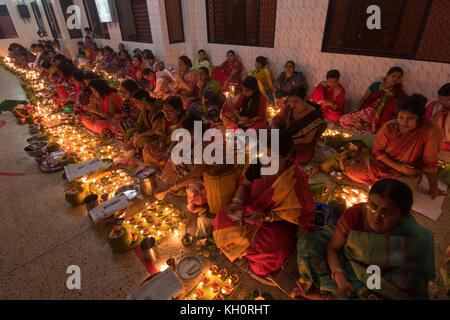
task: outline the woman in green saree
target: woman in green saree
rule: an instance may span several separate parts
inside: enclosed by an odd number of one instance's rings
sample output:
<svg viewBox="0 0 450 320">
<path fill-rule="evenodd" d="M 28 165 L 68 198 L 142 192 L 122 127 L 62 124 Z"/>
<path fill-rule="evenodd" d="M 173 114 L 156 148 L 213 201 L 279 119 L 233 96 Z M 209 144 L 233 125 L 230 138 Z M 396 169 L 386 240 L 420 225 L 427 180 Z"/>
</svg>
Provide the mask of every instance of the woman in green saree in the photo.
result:
<svg viewBox="0 0 450 320">
<path fill-rule="evenodd" d="M 374 298 L 402 300 L 411 299 L 428 299 L 428 282 L 434 279 L 435 273 L 433 233 L 418 223 L 410 214 L 413 201 L 412 190 L 405 184 L 397 180 L 385 179 L 374 184 L 370 191 L 368 203 L 357 205 L 349 209 L 341 216 L 333 233 L 326 230 L 311 233 L 299 238 L 297 245 L 297 259 L 300 275 L 297 294 L 308 299 L 346 298 L 355 299 Z M 373 281 L 376 276 L 369 272 L 368 266 L 379 267 L 381 272 L 379 281 Z"/>
<path fill-rule="evenodd" d="M 134 147 L 136 151 L 141 151 L 148 142 L 155 138 L 156 130 L 156 122 L 161 120 L 163 116 L 161 109 L 163 102 L 161 99 L 156 99 L 150 96 L 146 90 L 142 89 L 139 89 L 133 93 L 133 98 L 137 107 L 140 111 L 138 119 L 134 127 L 130 128 L 125 135 L 125 140 L 127 148 L 130 149 Z"/>
</svg>

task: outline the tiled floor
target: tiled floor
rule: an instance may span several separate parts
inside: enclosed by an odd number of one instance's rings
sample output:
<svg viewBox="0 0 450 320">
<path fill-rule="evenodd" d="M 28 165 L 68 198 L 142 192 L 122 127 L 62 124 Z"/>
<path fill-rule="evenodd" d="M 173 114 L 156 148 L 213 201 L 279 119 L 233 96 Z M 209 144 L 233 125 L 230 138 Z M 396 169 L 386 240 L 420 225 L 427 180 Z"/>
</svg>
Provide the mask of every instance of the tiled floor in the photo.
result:
<svg viewBox="0 0 450 320">
<path fill-rule="evenodd" d="M 24 173 L 24 176 L 0 176 L 0 256 L 0 299 L 124 299 L 143 283 L 149 275 L 133 251 L 122 254 L 114 254 L 107 243 L 106 238 L 111 226 L 104 224 L 93 226 L 83 206 L 75 208 L 70 207 L 64 199 L 64 184 L 59 173 L 47 174 L 40 172 L 34 160 L 26 155 L 23 149 L 29 136 L 27 126 L 19 126 L 10 112 L 0 113 L 0 120 L 6 121 L 6 125 L 0 128 L 0 172 Z M 417 220 L 435 233 L 435 253 L 437 271 L 443 264 L 445 249 L 449 243 L 450 217 L 450 197 L 446 197 L 445 210 L 438 223 L 416 214 Z M 239 273 L 243 281 L 235 297 L 242 300 L 247 293 L 257 289 L 270 294 L 277 299 L 288 299 L 281 291 L 274 287 L 263 286 L 253 279 L 244 271 L 229 263 L 223 255 L 215 254 L 209 259 L 203 258 L 205 268 L 213 263 Z M 7 99 L 25 99 L 24 94 L 16 78 L 11 74 L 0 68 L 0 101 Z M 188 254 L 200 254 L 194 249 L 187 249 L 172 241 L 160 245 L 158 249 L 159 256 L 157 266 L 163 264 L 168 258 L 173 257 L 177 260 Z M 69 275 L 66 269 L 71 265 L 78 265 L 81 270 L 81 290 L 67 290 L 66 282 Z M 332 184 L 327 177 L 319 174 L 312 179 L 326 181 L 330 189 Z M 195 219 L 191 219 L 190 229 L 195 227 Z M 192 288 L 193 282 L 185 284 L 187 289 Z"/>
</svg>

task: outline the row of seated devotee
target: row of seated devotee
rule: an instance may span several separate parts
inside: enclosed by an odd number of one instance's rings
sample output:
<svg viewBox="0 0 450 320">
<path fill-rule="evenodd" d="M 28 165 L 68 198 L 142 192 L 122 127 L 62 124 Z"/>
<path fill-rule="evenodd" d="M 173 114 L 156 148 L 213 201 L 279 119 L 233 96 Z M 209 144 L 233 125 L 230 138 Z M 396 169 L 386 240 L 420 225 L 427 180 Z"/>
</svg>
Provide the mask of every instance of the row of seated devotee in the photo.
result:
<svg viewBox="0 0 450 320">
<path fill-rule="evenodd" d="M 342 115 L 345 90 L 339 83 L 340 74 L 336 69 L 328 72 L 326 81 L 319 83 L 308 100 L 306 79 L 291 60 L 286 63 L 284 72 L 273 82 L 264 57 L 258 57 L 253 71 L 242 81 L 242 65 L 231 50 L 222 66 L 212 67 L 204 50 L 200 50 L 194 65 L 188 56 L 180 56 L 177 71 L 170 70 L 148 50 L 135 50 L 132 60 L 121 43 L 119 56 L 109 46 L 97 51 L 88 38 L 85 44 L 81 43 L 76 63 L 44 46 L 38 63 L 28 62 L 41 72 L 56 103 L 61 106 L 69 102 L 75 103 L 75 112 L 85 127 L 106 138 L 116 138 L 126 149 L 133 150 L 149 166 L 159 169 L 156 199 L 162 199 L 169 193 L 186 196 L 189 210 L 203 219 L 208 216 L 208 198 L 203 178 L 211 167 L 201 164 L 175 164 L 171 159 L 171 152 L 176 143 L 171 140 L 172 132 L 179 128 L 186 129 L 193 138 L 195 121 L 202 121 L 203 131 L 211 127 L 280 129 L 279 150 L 280 160 L 278 173 L 268 176 L 261 176 L 262 163 L 250 164 L 237 185 L 223 184 L 210 191 L 214 194 L 233 190 L 232 202 L 219 210 L 212 223 L 212 234 L 218 247 L 231 262 L 247 259 L 252 275 L 261 281 L 273 281 L 288 257 L 296 248 L 300 276 L 297 288 L 291 292 L 292 297 L 302 296 L 311 299 L 328 299 L 338 297 L 357 297 L 365 285 L 366 267 L 375 263 L 382 268 L 382 289 L 371 293 L 380 298 L 394 299 L 399 298 L 427 299 L 428 282 L 435 278 L 433 233 L 415 221 L 411 213 L 413 194 L 409 185 L 401 181 L 403 177 L 418 177 L 425 173 L 428 179 L 432 199 L 440 194 L 436 184 L 439 147 L 448 152 L 450 84 L 445 84 L 438 92 L 438 99 L 428 104 L 426 98 L 418 93 L 408 97 L 402 88 L 403 69 L 395 67 L 388 71 L 384 81 L 373 83 L 359 103 L 359 112 Z M 377 134 L 374 145 L 369 155 L 357 155 L 344 169 L 349 179 L 371 185 L 368 201 L 350 208 L 340 216 L 334 232 L 314 230 L 316 208 L 306 174 L 301 168 L 313 158 L 316 142 L 327 127 L 325 119 L 338 121 L 347 128 L 364 128 Z M 91 72 L 76 67 L 77 63 L 99 71 L 120 70 L 124 78 L 117 90 Z M 271 100 L 281 107 L 281 112 L 268 122 L 267 107 Z M 234 104 L 225 97 L 232 84 L 240 93 Z M 12 50 L 9 56 L 17 61 L 23 53 Z M 406 257 L 389 262 L 389 256 Z M 269 138 L 268 155 L 272 147 Z M 199 231 L 199 238 L 206 235 Z"/>
</svg>

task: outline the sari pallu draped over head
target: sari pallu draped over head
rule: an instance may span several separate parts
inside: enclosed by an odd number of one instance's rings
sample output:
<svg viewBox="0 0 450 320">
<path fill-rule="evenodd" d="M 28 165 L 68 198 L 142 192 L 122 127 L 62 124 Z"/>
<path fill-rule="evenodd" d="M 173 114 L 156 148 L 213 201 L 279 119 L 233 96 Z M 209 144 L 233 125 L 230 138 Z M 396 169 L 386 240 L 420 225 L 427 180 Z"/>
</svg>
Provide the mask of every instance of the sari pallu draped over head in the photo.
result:
<svg viewBox="0 0 450 320">
<path fill-rule="evenodd" d="M 311 190 L 309 189 L 308 180 L 304 172 L 297 165 L 293 165 L 280 175 L 263 177 L 254 181 L 252 185 L 249 197 L 244 207 L 244 216 L 248 216 L 256 212 L 266 212 L 271 211 L 280 218 L 288 222 L 306 228 L 314 227 L 315 206 Z M 214 230 L 213 235 L 217 246 L 227 257 L 232 262 L 244 256 L 247 252 L 261 227 L 260 225 L 245 225 L 240 226 L 230 220 L 226 213 L 228 206 L 225 206 L 218 214 L 213 223 Z"/>
<path fill-rule="evenodd" d="M 428 282 L 435 278 L 433 233 L 416 222 L 411 215 L 388 233 L 374 233 L 354 231 L 350 232 L 340 258 L 342 266 L 350 283 L 355 287 L 355 291 L 365 288 L 373 273 L 367 271 L 369 266 L 378 266 L 381 272 L 380 283 L 380 289 L 372 289 L 374 293 L 384 298 L 395 300 L 420 299 L 428 299 Z M 298 283 L 306 294 L 312 286 L 324 292 L 336 292 L 338 286 L 331 278 L 331 273 L 327 261 L 327 246 L 332 235 L 329 231 L 323 230 L 300 237 L 297 246 L 297 258 L 300 275 Z M 359 298 L 355 292 L 354 297 Z"/>
</svg>

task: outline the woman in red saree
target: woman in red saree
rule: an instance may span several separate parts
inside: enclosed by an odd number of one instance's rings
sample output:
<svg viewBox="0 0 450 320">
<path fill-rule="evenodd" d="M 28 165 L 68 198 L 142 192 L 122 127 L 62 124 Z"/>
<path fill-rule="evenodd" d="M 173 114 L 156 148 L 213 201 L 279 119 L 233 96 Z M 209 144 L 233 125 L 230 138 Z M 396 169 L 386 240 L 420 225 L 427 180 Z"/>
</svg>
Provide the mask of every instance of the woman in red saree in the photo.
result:
<svg viewBox="0 0 450 320">
<path fill-rule="evenodd" d="M 335 70 L 332 70 L 327 73 L 327 81 L 322 82 L 316 87 L 311 95 L 310 100 L 322 106 L 323 117 L 333 122 L 337 122 L 343 113 L 344 102 L 346 93 L 344 87 L 339 83 L 340 75 L 339 71 Z"/>
<path fill-rule="evenodd" d="M 426 98 L 417 94 L 405 99 L 399 107 L 398 119 L 387 122 L 379 131 L 370 154 L 366 155 L 358 155 L 345 165 L 345 173 L 351 179 L 357 182 L 371 185 L 377 181 L 386 178 L 407 178 L 419 181 L 422 170 L 428 177 L 430 188 L 429 192 L 433 199 L 440 194 L 437 185 L 438 155 L 442 134 L 437 127 L 425 119 L 425 112 Z"/>
<path fill-rule="evenodd" d="M 132 60 L 132 63 L 128 68 L 126 72 L 126 76 L 129 76 L 139 83 L 143 80 L 142 75 L 143 77 L 143 71 L 146 67 L 141 56 L 135 55 Z"/>
<path fill-rule="evenodd" d="M 256 78 L 249 76 L 243 81 L 243 91 L 235 105 L 227 104 L 224 105 L 222 111 L 222 119 L 223 123 L 227 129 L 236 129 L 240 128 L 247 129 L 251 128 L 256 130 L 267 127 L 267 110 L 268 98 L 260 92 L 258 81 Z"/>
<path fill-rule="evenodd" d="M 371 85 L 359 104 L 359 110 L 361 111 L 343 115 L 339 120 L 340 124 L 347 129 L 355 129 L 366 130 L 373 133 L 379 130 L 380 127 L 386 122 L 392 119 L 396 112 L 396 108 L 401 101 L 408 96 L 406 94 L 403 90 L 401 82 L 403 75 L 403 70 L 398 67 L 393 67 L 388 72 L 384 82 L 376 82 Z"/>
<path fill-rule="evenodd" d="M 236 55 L 234 51 L 231 50 L 227 52 L 227 59 L 219 66 L 215 68 L 212 72 L 212 78 L 217 81 L 222 85 L 224 91 L 228 91 L 230 83 L 240 87 L 241 78 L 241 74 L 243 67 L 242 63 L 236 59 Z"/>
<path fill-rule="evenodd" d="M 280 130 L 280 160 L 278 173 L 269 177 L 261 175 L 262 164 L 250 165 L 231 203 L 223 208 L 217 215 L 213 223 L 213 235 L 217 246 L 231 262 L 244 257 L 248 260 L 249 266 L 255 275 L 262 277 L 268 277 L 274 272 L 281 268 L 285 260 L 295 249 L 295 237 L 299 227 L 304 231 L 314 226 L 315 206 L 312 194 L 306 175 L 296 164 L 292 165 L 288 160 L 292 149 L 292 137 Z"/>
<path fill-rule="evenodd" d="M 89 87 L 91 90 L 94 98 L 100 100 L 100 109 L 86 108 L 86 111 L 90 112 L 92 115 L 87 115 L 82 118 L 83 125 L 93 132 L 96 133 L 102 133 L 108 129 L 113 133 L 116 133 L 110 122 L 116 114 L 121 113 L 122 100 L 117 94 L 115 89 L 111 88 L 104 80 L 94 80 L 90 82 Z"/>
</svg>

